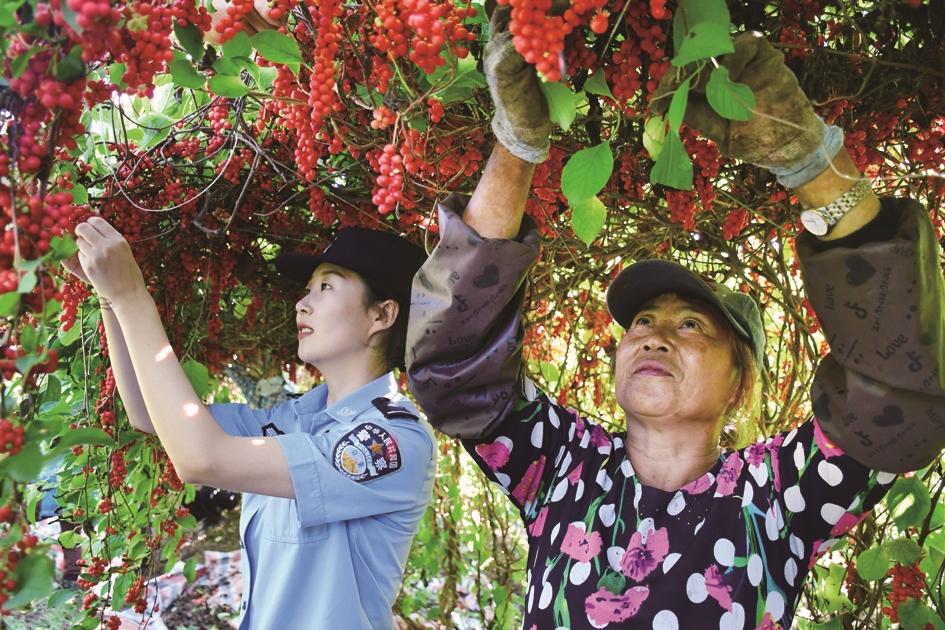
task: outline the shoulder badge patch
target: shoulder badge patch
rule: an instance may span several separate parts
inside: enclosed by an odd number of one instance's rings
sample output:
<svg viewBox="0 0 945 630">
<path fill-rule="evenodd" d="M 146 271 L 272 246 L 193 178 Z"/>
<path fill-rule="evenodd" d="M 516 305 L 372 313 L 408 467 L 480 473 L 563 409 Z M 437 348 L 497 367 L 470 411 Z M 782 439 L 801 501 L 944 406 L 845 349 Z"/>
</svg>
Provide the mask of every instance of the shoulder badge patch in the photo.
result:
<svg viewBox="0 0 945 630">
<path fill-rule="evenodd" d="M 262 426 L 262 435 L 268 437 L 273 437 L 277 435 L 285 435 L 284 431 L 280 430 L 274 423 L 271 422 L 267 424 Z"/>
<path fill-rule="evenodd" d="M 362 423 L 344 435 L 335 445 L 333 451 L 333 465 L 338 471 L 351 480 L 359 482 L 368 481 L 394 472 L 400 468 L 402 464 L 399 448 L 395 439 L 387 430 L 373 423 Z"/>
<path fill-rule="evenodd" d="M 418 416 L 405 408 L 396 404 L 386 397 L 379 397 L 372 400 L 372 404 L 388 419 L 402 419 L 419 420 Z"/>
</svg>

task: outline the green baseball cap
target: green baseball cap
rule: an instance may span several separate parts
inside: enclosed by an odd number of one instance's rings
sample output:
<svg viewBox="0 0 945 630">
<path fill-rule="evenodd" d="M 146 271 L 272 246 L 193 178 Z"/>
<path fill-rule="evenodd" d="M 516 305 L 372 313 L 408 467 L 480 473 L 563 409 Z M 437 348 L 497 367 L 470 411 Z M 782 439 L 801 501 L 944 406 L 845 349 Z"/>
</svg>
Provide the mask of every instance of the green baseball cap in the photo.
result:
<svg viewBox="0 0 945 630">
<path fill-rule="evenodd" d="M 675 293 L 682 296 L 702 299 L 718 309 L 736 332 L 751 344 L 758 366 L 763 366 L 765 338 L 761 315 L 757 303 L 749 295 L 734 291 L 721 284 L 715 283 L 709 284 L 692 271 L 674 262 L 659 260 L 645 260 L 633 264 L 621 271 L 608 288 L 606 300 L 610 315 L 625 329 L 630 327 L 634 317 L 649 300 L 665 293 Z"/>
</svg>

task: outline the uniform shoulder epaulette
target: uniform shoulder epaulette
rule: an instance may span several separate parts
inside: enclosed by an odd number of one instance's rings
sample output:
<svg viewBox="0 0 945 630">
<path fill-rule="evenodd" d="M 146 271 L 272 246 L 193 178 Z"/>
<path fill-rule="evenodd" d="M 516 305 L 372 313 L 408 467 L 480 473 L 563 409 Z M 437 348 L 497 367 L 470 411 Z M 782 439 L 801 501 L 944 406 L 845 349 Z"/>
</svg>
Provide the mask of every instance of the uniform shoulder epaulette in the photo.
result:
<svg viewBox="0 0 945 630">
<path fill-rule="evenodd" d="M 372 404 L 388 419 L 402 419 L 419 420 L 419 416 L 406 408 L 395 403 L 386 397 L 379 397 L 372 400 Z"/>
</svg>

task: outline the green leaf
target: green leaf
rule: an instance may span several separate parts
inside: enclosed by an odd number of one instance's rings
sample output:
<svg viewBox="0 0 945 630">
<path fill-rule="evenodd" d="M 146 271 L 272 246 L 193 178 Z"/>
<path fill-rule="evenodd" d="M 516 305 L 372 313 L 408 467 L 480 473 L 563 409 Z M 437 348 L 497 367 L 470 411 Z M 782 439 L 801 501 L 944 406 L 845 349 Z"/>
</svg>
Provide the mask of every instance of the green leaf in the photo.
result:
<svg viewBox="0 0 945 630">
<path fill-rule="evenodd" d="M 910 565 L 919 560 L 922 554 L 922 550 L 916 542 L 910 539 L 904 538 L 899 538 L 886 541 L 883 545 L 888 557 L 893 561 L 905 565 Z"/>
<path fill-rule="evenodd" d="M 302 56 L 297 42 L 294 38 L 274 30 L 262 30 L 251 38 L 251 44 L 261 56 L 271 62 L 284 64 L 298 74 L 302 61 Z"/>
<path fill-rule="evenodd" d="M 669 125 L 669 129 L 673 131 L 678 131 L 683 121 L 688 102 L 688 95 L 692 77 L 688 77 L 679 85 L 673 94 L 667 113 L 667 120 Z"/>
<path fill-rule="evenodd" d="M 56 451 L 68 449 L 79 444 L 100 445 L 110 445 L 114 444 L 115 440 L 101 429 L 90 427 L 84 427 L 68 431 L 64 434 L 56 445 Z"/>
<path fill-rule="evenodd" d="M 588 246 L 598 237 L 606 221 L 607 210 L 605 205 L 596 196 L 572 205 L 572 228 L 577 236 Z"/>
<path fill-rule="evenodd" d="M 569 130 L 577 114 L 577 107 L 578 97 L 566 84 L 559 82 L 552 83 L 546 82 L 540 82 L 540 87 L 545 97 L 548 106 L 550 119 L 565 131 Z"/>
<path fill-rule="evenodd" d="M 78 248 L 73 238 L 70 234 L 66 233 L 60 236 L 55 236 L 50 242 L 51 259 L 56 262 L 67 259 L 77 252 Z"/>
<path fill-rule="evenodd" d="M 120 610 L 125 607 L 125 598 L 136 577 L 134 573 L 128 572 L 117 576 L 112 585 L 112 601 L 111 606 L 113 610 Z"/>
<path fill-rule="evenodd" d="M 928 489 L 917 477 L 900 477 L 896 481 L 886 497 L 886 502 L 896 526 L 901 532 L 910 527 L 919 527 L 931 508 L 931 500 Z"/>
<path fill-rule="evenodd" d="M 609 142 L 605 141 L 595 146 L 582 149 L 574 154 L 568 161 L 562 170 L 561 179 L 561 188 L 563 193 L 573 207 L 580 202 L 590 199 L 599 193 L 612 175 L 614 159 Z"/>
<path fill-rule="evenodd" d="M 249 90 L 240 77 L 229 75 L 216 75 L 210 79 L 209 86 L 214 93 L 220 96 L 231 98 L 238 98 L 247 95 Z"/>
<path fill-rule="evenodd" d="M 61 533 L 58 538 L 59 542 L 62 547 L 70 549 L 75 547 L 82 543 L 83 537 L 75 531 L 68 530 Z"/>
<path fill-rule="evenodd" d="M 170 62 L 169 67 L 173 79 L 176 84 L 185 87 L 195 89 L 203 88 L 205 84 L 205 78 L 197 72 L 190 61 L 181 59 Z"/>
<path fill-rule="evenodd" d="M 82 51 L 80 46 L 74 46 L 68 55 L 60 59 L 56 67 L 56 78 L 63 82 L 70 82 L 86 74 L 85 64 L 82 58 Z"/>
<path fill-rule="evenodd" d="M 196 579 L 196 558 L 191 556 L 186 562 L 183 568 L 183 574 L 188 582 L 194 582 Z"/>
<path fill-rule="evenodd" d="M 247 57 L 251 55 L 253 46 L 248 35 L 244 31 L 240 31 L 222 45 L 223 57 Z"/>
<path fill-rule="evenodd" d="M 16 481 L 25 482 L 31 482 L 37 479 L 42 471 L 43 463 L 43 458 L 38 445 L 34 443 L 25 443 L 20 452 L 15 455 L 9 457 L 3 461 L 2 467 L 5 472 Z"/>
<path fill-rule="evenodd" d="M 48 597 L 54 588 L 53 578 L 54 574 L 54 567 L 53 560 L 45 554 L 39 553 L 31 553 L 19 560 L 15 572 L 15 579 L 18 585 L 18 591 L 5 603 L 5 608 L 14 609 L 22 608 L 31 602 Z"/>
<path fill-rule="evenodd" d="M 52 594 L 47 601 L 47 607 L 51 609 L 57 608 L 74 599 L 79 594 L 76 590 L 65 588 L 61 588 L 52 593 Z"/>
<path fill-rule="evenodd" d="M 11 72 L 12 78 L 19 78 L 24 73 L 28 66 L 28 63 L 32 56 L 41 49 L 39 46 L 31 46 L 28 50 L 18 55 L 11 63 Z"/>
<path fill-rule="evenodd" d="M 181 363 L 183 369 L 198 396 L 202 398 L 206 397 L 210 392 L 210 381 L 208 369 L 201 363 L 191 358 L 189 358 Z"/>
<path fill-rule="evenodd" d="M 21 346 L 29 353 L 34 353 L 36 350 L 39 337 L 35 327 L 31 325 L 26 325 L 21 328 L 19 338 Z"/>
<path fill-rule="evenodd" d="M 8 6 L 4 4 L 5 5 L 0 5 L 0 28 L 8 28 L 16 25 L 17 21 L 14 11 Z"/>
<path fill-rule="evenodd" d="M 843 625 L 840 617 L 835 617 L 825 622 L 816 624 L 810 627 L 816 630 L 843 630 Z"/>
<path fill-rule="evenodd" d="M 916 599 L 909 598 L 901 602 L 897 609 L 901 630 L 924 630 L 927 624 L 931 624 L 938 630 L 942 630 L 945 626 L 938 615 L 924 603 Z"/>
<path fill-rule="evenodd" d="M 725 0 L 681 0 L 674 14 L 673 25 L 673 40 L 676 44 L 677 49 L 693 25 L 701 23 L 714 23 L 728 27 L 731 21 L 730 13 Z"/>
<path fill-rule="evenodd" d="M 73 205 L 84 205 L 88 203 L 88 191 L 83 185 L 79 184 L 75 184 L 71 191 L 73 196 Z"/>
<path fill-rule="evenodd" d="M 543 378 L 548 382 L 557 382 L 560 377 L 560 370 L 555 364 L 545 361 L 539 361 L 539 369 Z"/>
<path fill-rule="evenodd" d="M 702 22 L 694 25 L 678 45 L 677 54 L 671 61 L 674 66 L 681 67 L 698 60 L 705 59 L 715 56 L 735 52 L 728 24 L 724 24 L 709 22 Z"/>
<path fill-rule="evenodd" d="M 123 63 L 114 63 L 109 66 L 108 74 L 110 82 L 117 87 L 122 88 L 125 86 L 123 77 L 127 69 L 126 65 Z"/>
<path fill-rule="evenodd" d="M 650 172 L 650 182 L 654 184 L 660 184 L 681 190 L 692 190 L 693 170 L 692 163 L 677 131 L 673 130 L 667 135 L 663 148 Z"/>
<path fill-rule="evenodd" d="M 194 61 L 198 61 L 204 56 L 204 45 L 203 36 L 200 30 L 195 25 L 189 24 L 186 27 L 174 26 L 174 32 L 178 41 L 191 57 Z"/>
<path fill-rule="evenodd" d="M 18 292 L 9 292 L 4 294 L 0 295 L 0 316 L 14 316 L 18 310 L 19 305 L 20 295 Z"/>
<path fill-rule="evenodd" d="M 666 136 L 666 120 L 661 116 L 653 116 L 647 120 L 644 125 L 643 144 L 651 159 L 656 160 L 663 148 Z"/>
<path fill-rule="evenodd" d="M 30 270 L 20 277 L 17 291 L 22 294 L 30 293 L 36 286 L 38 281 L 37 276 L 34 271 Z"/>
<path fill-rule="evenodd" d="M 611 99 L 615 99 L 606 81 L 605 73 L 601 70 L 598 70 L 592 74 L 584 84 L 583 89 L 588 93 L 604 96 Z"/>
<path fill-rule="evenodd" d="M 136 122 L 143 131 L 143 135 L 140 141 L 140 145 L 145 148 L 154 146 L 166 139 L 173 127 L 175 121 L 167 115 L 159 111 L 152 111 L 141 116 Z"/>
<path fill-rule="evenodd" d="M 889 570 L 891 563 L 884 549 L 878 546 L 874 546 L 860 553 L 856 560 L 856 567 L 857 571 L 862 578 L 867 581 L 875 581 L 883 578 Z"/>
<path fill-rule="evenodd" d="M 721 116 L 728 119 L 746 121 L 751 119 L 755 105 L 755 98 L 751 88 L 744 84 L 731 81 L 728 69 L 723 66 L 713 68 L 706 86 L 706 98 L 711 107 Z"/>
<path fill-rule="evenodd" d="M 266 66 L 259 68 L 259 75 L 258 79 L 259 89 L 265 92 L 269 91 L 277 76 L 278 72 L 275 67 Z"/>
<path fill-rule="evenodd" d="M 67 331 L 63 331 L 62 328 L 57 329 L 57 337 L 60 343 L 64 346 L 72 345 L 81 335 L 81 325 L 77 322 Z"/>
</svg>

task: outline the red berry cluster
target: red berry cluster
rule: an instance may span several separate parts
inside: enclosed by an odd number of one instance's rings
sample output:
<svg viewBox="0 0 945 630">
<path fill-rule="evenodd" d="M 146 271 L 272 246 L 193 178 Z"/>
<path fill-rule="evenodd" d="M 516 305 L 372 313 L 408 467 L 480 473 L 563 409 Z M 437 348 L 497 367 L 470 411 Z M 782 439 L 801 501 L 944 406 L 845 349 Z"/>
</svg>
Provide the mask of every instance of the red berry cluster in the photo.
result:
<svg viewBox="0 0 945 630">
<path fill-rule="evenodd" d="M 750 214 L 747 209 L 739 208 L 735 208 L 730 211 L 726 217 L 723 227 L 723 238 L 726 240 L 732 240 L 740 234 L 749 223 Z"/>
<path fill-rule="evenodd" d="M 373 119 L 370 126 L 375 129 L 384 129 L 394 124 L 397 117 L 395 113 L 387 107 L 382 105 L 374 109 L 373 114 Z"/>
<path fill-rule="evenodd" d="M 561 76 L 560 60 L 564 51 L 565 38 L 577 27 L 588 23 L 592 17 L 607 5 L 608 0 L 572 0 L 570 7 L 561 15 L 550 15 L 553 0 L 500 0 L 499 4 L 510 5 L 512 9 L 509 27 L 515 49 L 547 80 L 553 82 L 560 80 Z"/>
<path fill-rule="evenodd" d="M 645 81 L 646 95 L 652 94 L 669 65 L 665 52 L 667 33 L 665 25 L 659 23 L 647 13 L 644 3 L 632 3 L 625 12 L 625 22 L 630 32 L 611 57 L 610 62 L 605 65 L 605 75 L 618 104 L 630 115 L 636 114 L 635 109 L 642 109 L 632 100 L 639 99 L 639 92 Z"/>
<path fill-rule="evenodd" d="M 892 588 L 887 594 L 888 606 L 883 606 L 882 611 L 894 623 L 899 623 L 898 608 L 903 602 L 909 599 L 922 599 L 926 588 L 925 574 L 918 566 L 918 564 L 906 565 L 897 563 L 888 571 L 887 576 L 892 578 Z"/>
<path fill-rule="evenodd" d="M 309 102 L 311 106 L 312 128 L 319 129 L 323 118 L 333 112 L 341 110 L 335 87 L 337 73 L 336 60 L 339 52 L 342 35 L 340 21 L 343 11 L 340 0 L 305 0 L 316 26 L 316 35 L 314 47 L 314 58 L 309 83 Z"/>
<path fill-rule="evenodd" d="M 393 211 L 396 206 L 403 198 L 402 190 L 404 181 L 403 174 L 403 159 L 393 144 L 386 144 L 383 149 L 378 159 L 378 174 L 372 198 L 372 202 L 376 205 L 381 214 L 387 214 Z"/>
<path fill-rule="evenodd" d="M 108 475 L 109 486 L 113 489 L 117 489 L 121 487 L 125 480 L 127 472 L 124 455 L 124 449 L 112 451 L 109 459 L 110 465 Z"/>
<path fill-rule="evenodd" d="M 127 66 L 122 79 L 128 87 L 143 96 L 152 96 L 154 88 L 153 81 L 155 75 L 166 71 L 167 65 L 173 58 L 170 36 L 173 24 L 173 18 L 171 8 L 163 4 L 158 4 L 158 0 L 153 4 L 144 0 L 137 0 L 132 6 L 132 12 L 126 29 L 134 42 L 133 47 L 125 51 L 119 58 Z"/>
<path fill-rule="evenodd" d="M 449 44 L 451 53 L 458 58 L 465 58 L 468 53 L 465 43 L 474 40 L 475 36 L 466 29 L 462 22 L 467 17 L 476 16 L 476 9 L 471 6 L 460 8 L 450 0 L 400 0 L 400 9 L 413 33 L 410 44 L 411 50 L 409 58 L 426 73 L 431 73 L 446 62 L 441 53 L 445 45 Z"/>
<path fill-rule="evenodd" d="M 74 276 L 70 276 L 63 285 L 62 291 L 63 297 L 60 318 L 63 332 L 70 330 L 75 324 L 77 320 L 79 306 L 91 295 L 91 291 L 88 285 Z"/>
<path fill-rule="evenodd" d="M 444 116 L 445 112 L 442 101 L 434 97 L 430 97 L 427 101 L 429 116 L 431 123 L 435 124 L 440 122 Z"/>
<path fill-rule="evenodd" d="M 175 0 L 171 8 L 172 14 L 176 21 L 177 26 L 184 27 L 191 25 L 196 26 L 200 31 L 204 33 L 210 30 L 212 19 L 206 7 L 202 6 L 197 6 L 196 0 Z"/>
<path fill-rule="evenodd" d="M 8 419 L 4 418 L 0 420 L 0 453 L 10 455 L 14 455 L 20 451 L 24 442 L 25 431 L 23 426 L 15 424 Z"/>
<path fill-rule="evenodd" d="M 224 14 L 212 28 L 218 35 L 219 43 L 224 43 L 243 30 L 244 19 L 250 12 L 254 10 L 254 0 L 229 0 Z"/>
</svg>

